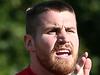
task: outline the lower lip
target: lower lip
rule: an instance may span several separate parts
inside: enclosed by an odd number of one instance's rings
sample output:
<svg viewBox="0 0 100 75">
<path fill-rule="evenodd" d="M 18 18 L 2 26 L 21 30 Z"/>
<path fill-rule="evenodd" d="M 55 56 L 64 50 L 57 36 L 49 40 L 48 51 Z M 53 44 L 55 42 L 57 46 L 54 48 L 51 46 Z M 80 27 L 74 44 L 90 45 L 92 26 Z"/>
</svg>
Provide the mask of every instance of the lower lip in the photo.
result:
<svg viewBox="0 0 100 75">
<path fill-rule="evenodd" d="M 56 55 L 57 58 L 62 59 L 70 59 L 72 55 L 64 54 L 60 55 Z"/>
</svg>

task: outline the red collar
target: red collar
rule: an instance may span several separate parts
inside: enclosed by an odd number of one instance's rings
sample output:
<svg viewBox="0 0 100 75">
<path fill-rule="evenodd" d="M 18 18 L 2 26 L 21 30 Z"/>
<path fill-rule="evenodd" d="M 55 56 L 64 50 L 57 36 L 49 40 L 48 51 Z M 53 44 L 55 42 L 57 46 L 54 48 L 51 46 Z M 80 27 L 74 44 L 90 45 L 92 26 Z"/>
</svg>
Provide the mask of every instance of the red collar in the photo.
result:
<svg viewBox="0 0 100 75">
<path fill-rule="evenodd" d="M 27 67 L 27 68 L 16 74 L 17 75 L 35 75 L 37 74 L 33 73 L 30 67 Z"/>
</svg>

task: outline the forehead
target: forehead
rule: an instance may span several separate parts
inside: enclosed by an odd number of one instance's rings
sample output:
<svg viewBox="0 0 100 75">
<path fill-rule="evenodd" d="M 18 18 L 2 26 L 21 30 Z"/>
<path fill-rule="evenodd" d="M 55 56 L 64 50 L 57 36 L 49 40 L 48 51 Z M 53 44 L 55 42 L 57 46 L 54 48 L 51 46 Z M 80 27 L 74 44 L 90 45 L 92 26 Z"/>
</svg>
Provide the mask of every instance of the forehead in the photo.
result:
<svg viewBox="0 0 100 75">
<path fill-rule="evenodd" d="M 67 11 L 57 12 L 59 11 L 51 11 L 53 10 L 49 11 L 43 13 L 38 16 L 39 24 L 40 22 L 41 26 L 45 27 L 44 26 L 46 27 L 55 25 L 53 26 L 63 26 L 61 25 L 67 26 L 71 26 L 72 28 L 72 26 L 76 27 L 76 21 L 75 14 L 71 12 Z"/>
</svg>

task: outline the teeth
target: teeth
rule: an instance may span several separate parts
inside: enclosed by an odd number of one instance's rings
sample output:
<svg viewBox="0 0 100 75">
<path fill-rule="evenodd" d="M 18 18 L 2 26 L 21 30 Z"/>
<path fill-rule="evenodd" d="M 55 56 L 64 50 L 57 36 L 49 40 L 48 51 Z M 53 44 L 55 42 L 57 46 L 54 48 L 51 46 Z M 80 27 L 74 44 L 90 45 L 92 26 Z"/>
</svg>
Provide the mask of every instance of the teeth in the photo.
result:
<svg viewBox="0 0 100 75">
<path fill-rule="evenodd" d="M 69 50 L 62 50 L 60 51 L 57 52 L 68 52 L 69 54 Z"/>
<path fill-rule="evenodd" d="M 61 51 L 57 51 L 56 54 L 58 55 L 62 55 L 66 54 L 69 55 L 70 53 L 70 51 L 68 50 L 59 50 Z"/>
</svg>

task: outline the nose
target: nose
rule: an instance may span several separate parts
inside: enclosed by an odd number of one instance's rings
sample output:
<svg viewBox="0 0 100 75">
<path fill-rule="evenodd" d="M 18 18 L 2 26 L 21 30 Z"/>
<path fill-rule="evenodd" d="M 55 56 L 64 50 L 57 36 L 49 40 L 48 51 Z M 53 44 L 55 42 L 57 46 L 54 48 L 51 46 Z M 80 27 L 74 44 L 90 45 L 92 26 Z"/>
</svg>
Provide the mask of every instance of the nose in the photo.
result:
<svg viewBox="0 0 100 75">
<path fill-rule="evenodd" d="M 58 35 L 57 36 L 57 42 L 61 45 L 66 44 L 64 43 L 69 43 L 69 37 L 65 30 L 66 29 L 62 29 Z"/>
</svg>

